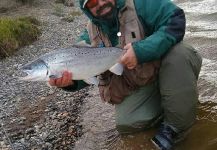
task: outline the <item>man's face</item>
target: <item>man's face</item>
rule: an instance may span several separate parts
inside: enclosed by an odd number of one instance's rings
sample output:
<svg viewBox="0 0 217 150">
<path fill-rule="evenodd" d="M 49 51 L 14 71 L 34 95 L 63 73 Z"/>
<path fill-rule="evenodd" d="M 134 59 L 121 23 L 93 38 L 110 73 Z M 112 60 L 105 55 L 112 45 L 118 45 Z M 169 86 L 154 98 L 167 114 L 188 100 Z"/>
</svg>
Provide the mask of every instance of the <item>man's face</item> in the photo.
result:
<svg viewBox="0 0 217 150">
<path fill-rule="evenodd" d="M 89 0 L 86 5 L 85 5 L 88 10 L 89 8 L 89 10 L 92 14 L 92 15 L 98 19 L 108 20 L 112 18 L 113 16 L 113 12 L 115 8 L 115 0 Z"/>
</svg>

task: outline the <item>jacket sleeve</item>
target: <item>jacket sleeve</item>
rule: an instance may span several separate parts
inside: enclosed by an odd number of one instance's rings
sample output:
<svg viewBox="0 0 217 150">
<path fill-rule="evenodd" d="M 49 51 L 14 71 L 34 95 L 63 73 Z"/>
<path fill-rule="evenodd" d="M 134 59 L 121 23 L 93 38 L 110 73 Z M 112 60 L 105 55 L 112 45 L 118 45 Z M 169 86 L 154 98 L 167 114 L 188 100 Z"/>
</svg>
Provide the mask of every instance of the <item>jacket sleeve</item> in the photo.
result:
<svg viewBox="0 0 217 150">
<path fill-rule="evenodd" d="M 145 28 L 146 34 L 146 38 L 140 41 L 135 42 L 132 44 L 139 63 L 142 63 L 158 59 L 160 59 L 170 48 L 183 39 L 185 32 L 186 21 L 185 20 L 185 15 L 182 9 L 181 9 L 172 2 L 169 0 L 144 0 L 142 1 L 138 0 L 134 0 L 135 5 L 137 13 L 139 19 L 142 23 Z"/>
<path fill-rule="evenodd" d="M 60 88 L 63 89 L 64 91 L 73 92 L 79 90 L 89 85 L 82 80 L 77 80 L 79 81 L 74 81 L 74 84 L 66 87 Z M 77 41 L 77 42 L 84 41 L 89 44 L 90 44 L 90 42 L 87 30 L 85 29 L 80 36 Z"/>
</svg>

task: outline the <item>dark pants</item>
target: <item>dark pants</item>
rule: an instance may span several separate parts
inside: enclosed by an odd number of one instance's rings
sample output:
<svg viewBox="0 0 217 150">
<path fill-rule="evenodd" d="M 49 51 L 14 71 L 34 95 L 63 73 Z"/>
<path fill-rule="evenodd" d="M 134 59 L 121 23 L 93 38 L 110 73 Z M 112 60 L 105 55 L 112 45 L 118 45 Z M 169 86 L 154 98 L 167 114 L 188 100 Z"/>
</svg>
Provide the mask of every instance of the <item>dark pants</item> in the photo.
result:
<svg viewBox="0 0 217 150">
<path fill-rule="evenodd" d="M 198 101 L 197 81 L 201 67 L 202 63 L 202 59 L 200 55 L 191 47 L 183 43 L 179 43 L 170 50 L 163 58 L 159 74 L 159 82 L 161 97 L 161 101 L 164 113 L 164 122 L 168 123 L 176 128 L 180 131 L 184 130 L 190 127 L 194 123 L 196 116 L 196 108 Z"/>
<path fill-rule="evenodd" d="M 142 87 L 129 96 L 120 104 L 116 105 L 116 119 L 117 127 L 120 132 L 132 132 L 149 128 L 162 112 L 163 111 L 164 122 L 169 124 L 175 127 L 178 131 L 182 131 L 192 126 L 195 120 L 196 114 L 196 107 L 198 102 L 197 81 L 201 66 L 202 62 L 201 56 L 191 47 L 183 43 L 179 43 L 170 50 L 163 58 L 159 74 L 159 81 L 153 83 L 146 86 Z"/>
</svg>

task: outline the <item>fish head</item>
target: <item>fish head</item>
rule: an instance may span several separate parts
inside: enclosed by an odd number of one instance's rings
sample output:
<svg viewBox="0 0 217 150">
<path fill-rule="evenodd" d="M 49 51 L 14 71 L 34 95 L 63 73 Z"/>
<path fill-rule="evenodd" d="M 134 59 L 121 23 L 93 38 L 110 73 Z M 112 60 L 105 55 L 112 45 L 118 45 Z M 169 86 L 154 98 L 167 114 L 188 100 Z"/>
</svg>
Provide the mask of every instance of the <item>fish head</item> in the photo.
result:
<svg viewBox="0 0 217 150">
<path fill-rule="evenodd" d="M 27 64 L 23 66 L 22 66 L 20 70 L 25 73 L 25 76 L 23 77 L 18 78 L 21 80 L 28 81 L 47 81 L 48 79 L 48 67 L 44 60 L 40 59 L 38 59 L 34 61 Z"/>
</svg>

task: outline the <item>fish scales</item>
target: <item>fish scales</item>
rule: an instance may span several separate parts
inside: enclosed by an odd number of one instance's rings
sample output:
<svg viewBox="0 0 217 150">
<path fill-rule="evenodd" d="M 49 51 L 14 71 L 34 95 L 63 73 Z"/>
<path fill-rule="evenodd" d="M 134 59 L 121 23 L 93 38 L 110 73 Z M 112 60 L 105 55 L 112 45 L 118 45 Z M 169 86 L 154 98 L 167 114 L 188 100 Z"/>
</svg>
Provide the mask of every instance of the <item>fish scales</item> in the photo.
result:
<svg viewBox="0 0 217 150">
<path fill-rule="evenodd" d="M 84 80 L 100 74 L 108 70 L 114 65 L 117 63 L 122 53 L 122 49 L 114 47 L 95 48 L 83 47 L 81 48 L 73 47 L 71 48 L 55 50 L 40 57 L 34 61 L 25 65 L 22 67 L 22 71 L 27 73 L 28 75 L 26 76 L 21 78 L 21 80 L 36 81 L 48 81 L 50 76 L 59 77 L 61 77 L 62 73 L 67 70 L 73 73 L 73 80 Z"/>
</svg>

